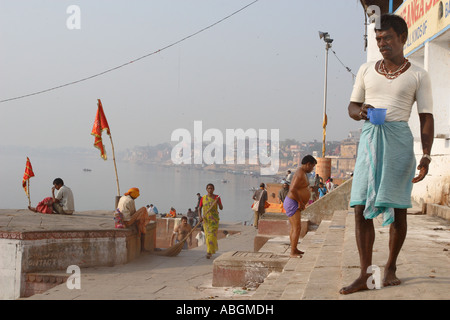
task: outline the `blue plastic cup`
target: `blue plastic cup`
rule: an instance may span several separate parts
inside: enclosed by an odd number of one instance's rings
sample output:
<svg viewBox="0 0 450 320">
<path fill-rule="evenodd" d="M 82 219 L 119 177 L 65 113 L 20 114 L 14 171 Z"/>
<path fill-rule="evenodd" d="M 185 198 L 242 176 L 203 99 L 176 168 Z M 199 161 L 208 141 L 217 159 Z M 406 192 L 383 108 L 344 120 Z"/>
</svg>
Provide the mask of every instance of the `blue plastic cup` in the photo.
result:
<svg viewBox="0 0 450 320">
<path fill-rule="evenodd" d="M 386 108 L 368 108 L 367 111 L 367 116 L 372 124 L 379 125 L 380 125 L 384 124 L 387 110 Z"/>
</svg>

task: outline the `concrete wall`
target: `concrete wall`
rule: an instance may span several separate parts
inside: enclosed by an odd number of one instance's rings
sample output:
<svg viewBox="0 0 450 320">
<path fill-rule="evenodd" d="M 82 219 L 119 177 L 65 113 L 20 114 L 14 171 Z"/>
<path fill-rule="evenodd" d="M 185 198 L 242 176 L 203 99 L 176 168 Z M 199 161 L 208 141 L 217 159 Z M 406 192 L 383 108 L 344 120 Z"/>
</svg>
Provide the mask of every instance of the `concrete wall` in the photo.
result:
<svg viewBox="0 0 450 320">
<path fill-rule="evenodd" d="M 21 275 L 22 257 L 22 251 L 21 240 L 7 239 L 0 239 L 0 250 L 2 257 L 0 260 L 0 299 L 4 300 L 7 299 L 14 299 L 20 296 Z"/>
<path fill-rule="evenodd" d="M 341 210 L 347 210 L 349 206 L 352 182 L 352 179 L 349 179 L 334 190 L 310 205 L 302 212 L 302 219 L 308 219 L 312 224 L 319 225 L 322 220 L 331 220 L 334 211 Z"/>
<path fill-rule="evenodd" d="M 448 206 L 444 206 L 435 204 L 427 204 L 425 209 L 427 215 L 432 216 L 439 217 L 450 221 L 450 209 Z"/>
<path fill-rule="evenodd" d="M 450 72 L 450 67 L 448 41 L 450 35 L 444 34 L 424 44 L 424 47 L 411 54 L 408 58 L 414 63 L 424 68 L 429 72 L 432 83 L 434 117 L 435 125 L 435 136 L 432 151 L 432 159 L 428 176 L 421 182 L 414 185 L 412 196 L 413 200 L 422 206 L 428 203 L 450 206 L 449 197 L 450 187 L 450 103 L 448 94 L 450 87 L 448 80 L 448 75 Z M 415 139 L 414 147 L 417 163 L 422 156 L 422 147 L 420 139 L 420 123 L 417 117 L 412 117 L 409 123 Z M 414 105 L 412 115 L 418 114 Z"/>
<path fill-rule="evenodd" d="M 26 283 L 25 279 L 27 273 L 50 272 L 60 270 L 65 271 L 70 265 L 76 265 L 81 268 L 100 266 L 112 266 L 129 262 L 139 256 L 141 252 L 141 243 L 136 231 L 131 229 L 118 229 L 114 230 L 82 231 L 21 232 L 9 232 L 10 238 L 6 237 L 8 232 L 2 234 L 7 238 L 0 238 L 0 251 L 2 255 L 0 262 L 0 299 L 16 299 L 23 296 L 26 290 Z M 146 250 L 153 250 L 155 245 L 154 238 L 156 223 L 152 221 L 147 227 L 147 232 L 144 245 Z"/>
<path fill-rule="evenodd" d="M 334 190 L 307 207 L 302 213 L 301 229 L 300 238 L 304 237 L 308 231 L 315 228 L 320 224 L 322 220 L 331 220 L 334 211 L 339 210 L 347 210 L 349 205 L 352 181 L 350 178 Z M 291 227 L 288 219 L 285 213 L 281 213 L 275 209 L 270 212 L 267 212 L 260 218 L 258 226 L 258 233 L 255 237 L 254 242 L 254 251 L 257 252 L 268 240 L 277 236 L 282 236 L 289 235 Z M 272 188 L 269 190 L 278 190 L 282 184 L 267 184 Z"/>
</svg>

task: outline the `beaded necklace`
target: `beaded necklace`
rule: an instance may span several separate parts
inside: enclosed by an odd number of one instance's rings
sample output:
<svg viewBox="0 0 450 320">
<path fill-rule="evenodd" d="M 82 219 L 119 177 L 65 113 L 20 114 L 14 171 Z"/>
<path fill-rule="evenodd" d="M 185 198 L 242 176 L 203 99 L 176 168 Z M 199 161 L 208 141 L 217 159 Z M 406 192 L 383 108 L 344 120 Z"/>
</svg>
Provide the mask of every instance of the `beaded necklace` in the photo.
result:
<svg viewBox="0 0 450 320">
<path fill-rule="evenodd" d="M 405 58 L 404 61 L 401 66 L 394 71 L 393 72 L 389 72 L 386 68 L 385 66 L 384 59 L 379 63 L 377 71 L 388 79 L 393 79 L 397 78 L 400 74 L 402 74 L 404 70 L 408 64 L 409 60 Z"/>
</svg>

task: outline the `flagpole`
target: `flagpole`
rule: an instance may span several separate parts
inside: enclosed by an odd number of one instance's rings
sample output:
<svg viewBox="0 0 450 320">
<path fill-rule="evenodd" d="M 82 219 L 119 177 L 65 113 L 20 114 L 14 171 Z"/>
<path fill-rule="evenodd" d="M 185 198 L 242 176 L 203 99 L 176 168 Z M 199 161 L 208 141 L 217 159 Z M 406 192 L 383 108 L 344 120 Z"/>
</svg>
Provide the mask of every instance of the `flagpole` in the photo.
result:
<svg viewBox="0 0 450 320">
<path fill-rule="evenodd" d="M 27 195 L 29 203 L 29 206 L 31 206 L 30 191 L 30 179 L 28 179 L 27 182 L 27 192 L 28 190 Z"/>
<path fill-rule="evenodd" d="M 120 197 L 119 181 L 118 180 L 117 168 L 115 159 L 115 155 L 114 146 L 111 134 L 109 128 L 103 109 L 102 104 L 100 99 L 99 98 L 97 103 L 98 107 L 97 114 L 95 119 L 93 128 L 91 134 L 95 136 L 94 146 L 101 150 L 101 157 L 105 160 L 107 159 L 106 154 L 104 150 L 104 146 L 102 142 L 101 136 L 103 130 L 107 130 L 107 134 L 109 135 L 111 143 L 112 149 L 114 166 L 115 170 L 117 187 L 118 196 L 116 198 L 116 203 Z"/>
<path fill-rule="evenodd" d="M 109 134 L 111 142 L 113 158 L 114 165 L 116 177 L 116 181 L 117 187 L 118 196 L 120 197 L 119 181 L 118 178 L 117 169 L 116 165 L 115 156 L 114 147 L 111 134 Z"/>
</svg>

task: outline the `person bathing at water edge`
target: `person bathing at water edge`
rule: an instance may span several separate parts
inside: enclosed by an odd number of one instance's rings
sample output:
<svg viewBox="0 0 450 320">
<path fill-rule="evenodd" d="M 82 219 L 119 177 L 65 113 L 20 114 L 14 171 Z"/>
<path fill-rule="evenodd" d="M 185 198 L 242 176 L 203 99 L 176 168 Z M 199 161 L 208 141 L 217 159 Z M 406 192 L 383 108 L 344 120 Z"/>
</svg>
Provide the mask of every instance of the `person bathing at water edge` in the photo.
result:
<svg viewBox="0 0 450 320">
<path fill-rule="evenodd" d="M 389 237 L 389 255 L 384 271 L 383 286 L 398 285 L 402 282 L 396 276 L 396 261 L 407 234 L 407 208 L 411 208 L 411 193 L 413 184 L 423 180 L 427 174 L 431 159 L 430 155 L 434 134 L 434 124 L 430 76 L 426 71 L 412 64 L 404 57 L 403 50 L 408 34 L 407 24 L 400 16 L 393 14 L 382 14 L 380 28 L 375 30 L 377 44 L 383 57 L 381 61 L 364 63 L 358 72 L 348 108 L 350 117 L 357 121 L 365 120 L 362 130 L 355 167 L 351 193 L 350 206 L 354 208 L 355 216 L 355 236 L 360 258 L 360 275 L 352 284 L 339 290 L 342 295 L 369 289 L 367 282 L 372 275 L 368 270 L 372 263 L 372 254 L 375 237 L 373 218 L 383 213 L 383 226 L 390 225 Z M 413 146 L 413 136 L 408 125 L 411 109 L 415 101 L 419 115 L 423 155 L 417 168 L 420 172 L 414 178 L 416 161 Z M 378 125 L 367 121 L 367 110 L 374 108 L 387 108 L 386 118 L 384 124 Z"/>
<path fill-rule="evenodd" d="M 297 249 L 301 228 L 301 211 L 303 211 L 311 196 L 309 186 L 309 181 L 307 175 L 308 173 L 312 172 L 317 162 L 313 156 L 307 155 L 302 159 L 301 166 L 295 173 L 292 179 L 287 196 L 285 198 L 283 204 L 284 209 L 291 225 L 290 236 L 290 242 L 291 248 L 290 257 L 301 257 L 305 253 Z"/>
</svg>

